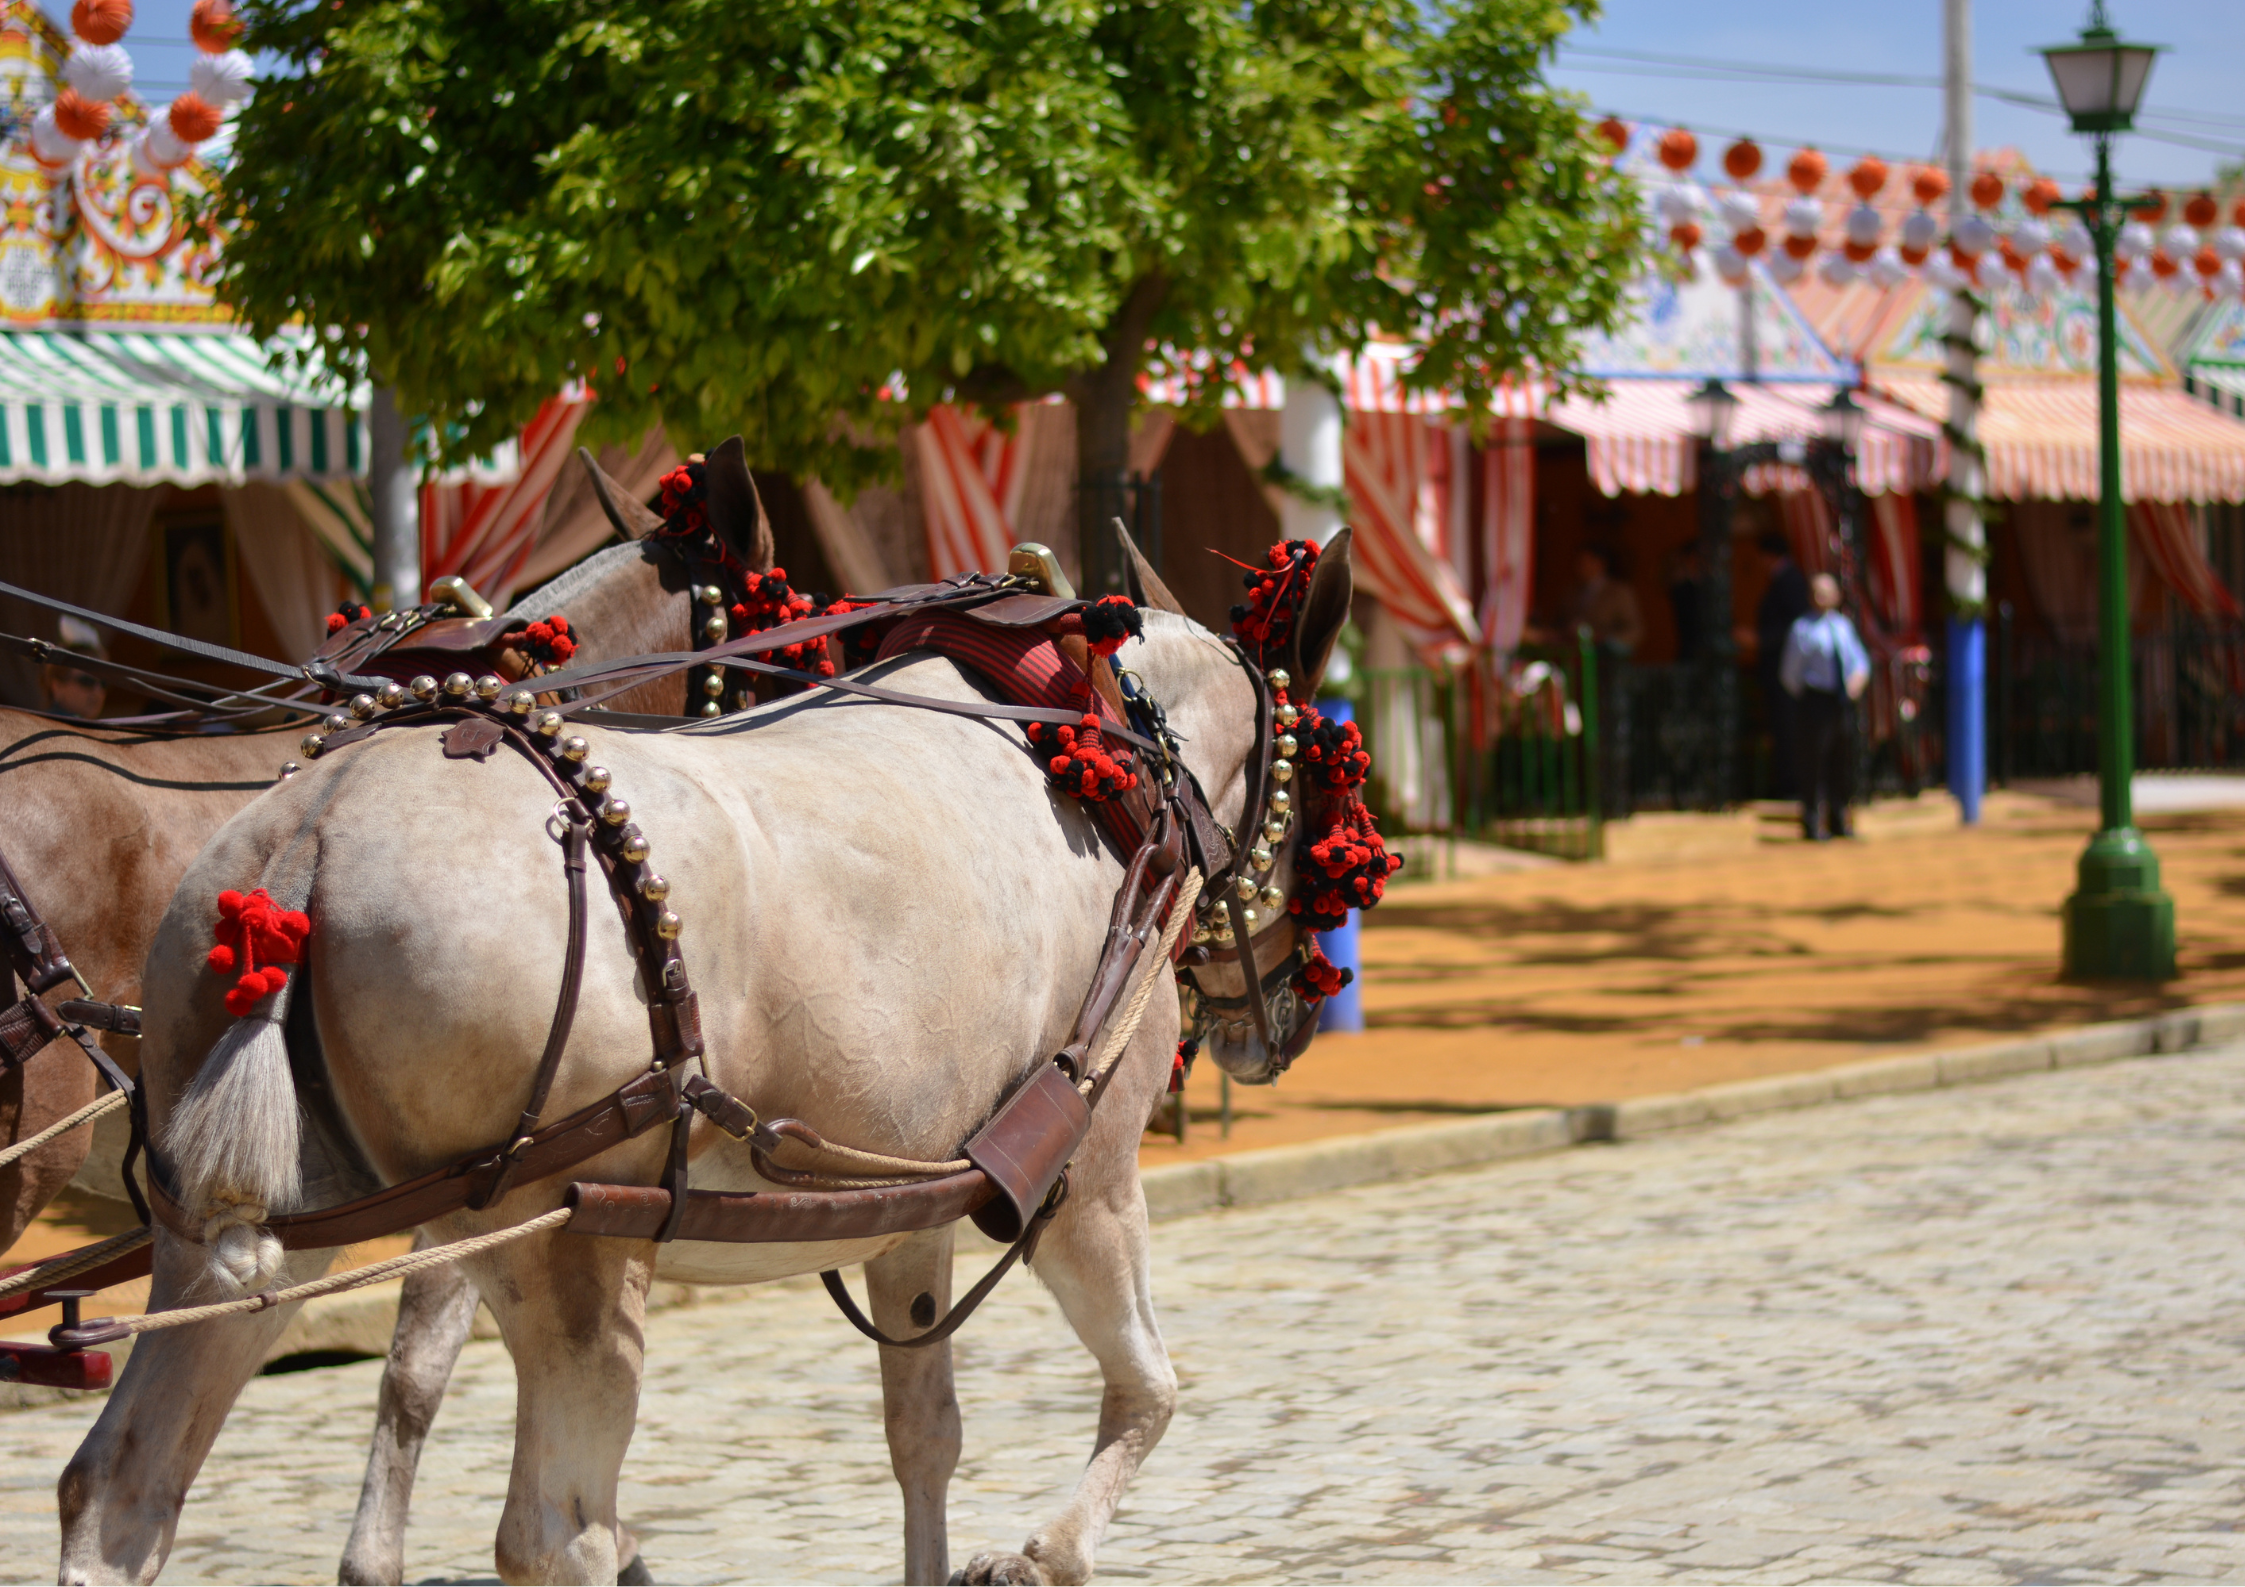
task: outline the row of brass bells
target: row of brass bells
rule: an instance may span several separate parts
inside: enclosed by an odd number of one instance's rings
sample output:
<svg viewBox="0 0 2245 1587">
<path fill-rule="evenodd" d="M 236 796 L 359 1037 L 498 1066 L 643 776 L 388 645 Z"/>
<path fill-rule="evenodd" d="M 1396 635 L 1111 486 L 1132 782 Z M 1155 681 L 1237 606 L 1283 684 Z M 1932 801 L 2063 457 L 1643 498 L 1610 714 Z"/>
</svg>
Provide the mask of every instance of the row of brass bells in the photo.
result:
<svg viewBox="0 0 2245 1587">
<path fill-rule="evenodd" d="M 416 678 L 414 691 L 393 681 L 383 683 L 373 694 L 360 693 L 348 700 L 344 711 L 331 713 L 322 719 L 317 730 L 300 739 L 299 752 L 308 759 L 317 757 L 324 745 L 325 738 L 358 722 L 370 721 L 381 713 L 399 708 L 411 697 L 426 698 L 435 693 L 436 685 L 432 679 Z M 284 779 L 295 774 L 301 767 L 292 760 L 281 768 L 280 776 Z M 428 693 L 420 693 L 418 686 L 426 684 Z"/>
<path fill-rule="evenodd" d="M 576 778 L 601 824 L 617 830 L 617 847 L 622 859 L 636 866 L 647 862 L 652 845 L 638 826 L 630 823 L 631 808 L 627 800 L 608 792 L 613 786 L 613 773 L 605 766 L 588 763 L 591 746 L 583 735 L 561 736 L 567 720 L 557 711 L 547 710 L 539 713 L 530 725 L 536 734 L 549 740 L 548 751 L 568 768 L 583 767 Z M 669 881 L 649 869 L 638 878 L 637 891 L 658 910 L 651 926 L 656 936 L 667 941 L 676 939 L 682 928 L 681 918 L 663 905 L 670 892 Z M 515 699 L 528 700 L 528 695 L 518 695 L 507 703 L 513 707 Z"/>
<path fill-rule="evenodd" d="M 729 635 L 729 624 L 724 609 L 724 593 L 718 585 L 705 585 L 696 590 L 697 599 L 714 610 L 703 622 L 703 634 L 713 643 L 722 643 Z M 715 717 L 723 714 L 722 696 L 726 686 L 722 669 L 711 668 L 705 675 L 701 688 L 708 697 L 700 708 L 700 714 L 705 717 Z"/>
<path fill-rule="evenodd" d="M 1273 744 L 1276 754 L 1269 771 L 1276 785 L 1268 796 L 1261 834 L 1263 841 L 1249 853 L 1252 868 L 1267 874 L 1288 831 L 1293 796 L 1284 785 L 1292 780 L 1295 770 L 1292 760 L 1300 745 L 1290 729 L 1300 720 L 1299 708 L 1290 703 L 1280 703 L 1274 710 L 1274 723 L 1281 729 Z M 1266 876 L 1258 895 L 1263 905 L 1275 912 L 1285 903 L 1285 892 Z M 1291 676 L 1283 669 L 1273 669 L 1265 676 L 1273 692 L 1283 692 L 1291 686 Z"/>
</svg>

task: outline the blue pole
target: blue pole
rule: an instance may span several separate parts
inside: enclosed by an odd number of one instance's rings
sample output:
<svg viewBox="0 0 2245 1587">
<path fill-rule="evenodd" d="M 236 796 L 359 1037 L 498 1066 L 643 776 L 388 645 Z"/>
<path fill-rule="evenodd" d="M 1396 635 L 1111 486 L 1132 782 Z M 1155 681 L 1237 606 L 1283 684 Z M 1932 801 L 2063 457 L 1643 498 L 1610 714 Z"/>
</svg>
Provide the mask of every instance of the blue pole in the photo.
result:
<svg viewBox="0 0 2245 1587">
<path fill-rule="evenodd" d="M 1948 786 L 1959 804 L 1962 821 L 1969 826 L 1979 822 L 1987 772 L 1986 713 L 1986 627 L 1983 619 L 1953 617 L 1948 621 L 1946 671 L 1946 751 Z"/>
<path fill-rule="evenodd" d="M 1365 1029 L 1359 983 L 1354 981 L 1323 1003 L 1319 1013 L 1319 1032 L 1360 1032 Z M 1362 977 L 1358 916 L 1352 913 L 1345 926 L 1319 934 L 1320 946 L 1329 962 Z M 1343 724 L 1353 720 L 1352 704 L 1344 699 L 1319 700 L 1317 710 L 1330 721 Z"/>
</svg>

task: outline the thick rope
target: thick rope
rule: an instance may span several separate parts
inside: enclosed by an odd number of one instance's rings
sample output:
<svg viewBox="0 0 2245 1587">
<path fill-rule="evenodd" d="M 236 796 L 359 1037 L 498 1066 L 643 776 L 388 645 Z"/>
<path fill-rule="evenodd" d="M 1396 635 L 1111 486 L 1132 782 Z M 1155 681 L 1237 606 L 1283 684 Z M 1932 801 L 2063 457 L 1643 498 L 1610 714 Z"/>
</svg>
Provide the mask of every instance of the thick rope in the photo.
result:
<svg viewBox="0 0 2245 1587">
<path fill-rule="evenodd" d="M 0 1280 L 0 1298 L 51 1286 L 100 1266 L 139 1247 L 151 1238 L 151 1230 L 144 1226 L 84 1248 L 58 1256 Z"/>
<path fill-rule="evenodd" d="M 120 1091 L 110 1091 L 98 1097 L 95 1101 L 34 1136 L 0 1152 L 0 1171 L 34 1150 L 63 1134 L 126 1104 L 128 1095 Z"/>
<path fill-rule="evenodd" d="M 1190 918 L 1204 882 L 1199 869 L 1190 869 L 1181 881 L 1159 944 L 1141 976 L 1140 983 L 1120 1022 L 1114 1027 L 1087 1072 L 1087 1084 L 1105 1071 L 1131 1040 L 1162 977 L 1159 971 L 1172 964 L 1176 943 Z"/>
<path fill-rule="evenodd" d="M 974 1166 L 965 1158 L 942 1162 L 930 1162 L 893 1157 L 865 1151 L 824 1140 L 816 1147 L 793 1137 L 783 1137 L 784 1144 L 811 1155 L 831 1157 L 864 1171 L 863 1183 L 869 1185 L 887 1182 L 898 1177 L 936 1177 L 963 1172 Z"/>
<path fill-rule="evenodd" d="M 102 1324 L 105 1340 L 242 1314 L 253 1313 L 333 1293 L 345 1292 L 456 1261 L 566 1224 L 574 1210 L 564 1206 L 520 1225 L 414 1252 L 362 1268 L 328 1276 L 279 1291 L 270 1291 L 232 1301 L 166 1310 Z"/>
</svg>

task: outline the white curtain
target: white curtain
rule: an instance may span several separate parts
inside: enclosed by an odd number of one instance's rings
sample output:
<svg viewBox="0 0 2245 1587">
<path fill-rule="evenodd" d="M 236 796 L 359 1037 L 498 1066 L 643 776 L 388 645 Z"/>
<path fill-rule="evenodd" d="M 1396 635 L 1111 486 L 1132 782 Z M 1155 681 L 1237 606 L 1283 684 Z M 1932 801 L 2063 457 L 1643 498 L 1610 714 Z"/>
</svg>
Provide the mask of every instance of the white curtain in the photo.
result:
<svg viewBox="0 0 2245 1587">
<path fill-rule="evenodd" d="M 110 615 L 123 615 L 149 562 L 150 523 L 162 490 L 69 483 L 57 486 L 19 485 L 0 490 L 0 580 Z M 13 599 L 0 598 L 0 627 L 11 633 L 53 640 L 58 635 L 56 615 Z M 0 688 L 14 704 L 36 706 L 39 702 L 35 670 L 29 660 L 0 656 Z"/>
<path fill-rule="evenodd" d="M 277 633 L 283 661 L 301 661 L 311 656 L 326 635 L 325 617 L 343 600 L 345 579 L 284 486 L 256 481 L 221 491 L 224 516 L 236 543 L 238 563 Z"/>
</svg>

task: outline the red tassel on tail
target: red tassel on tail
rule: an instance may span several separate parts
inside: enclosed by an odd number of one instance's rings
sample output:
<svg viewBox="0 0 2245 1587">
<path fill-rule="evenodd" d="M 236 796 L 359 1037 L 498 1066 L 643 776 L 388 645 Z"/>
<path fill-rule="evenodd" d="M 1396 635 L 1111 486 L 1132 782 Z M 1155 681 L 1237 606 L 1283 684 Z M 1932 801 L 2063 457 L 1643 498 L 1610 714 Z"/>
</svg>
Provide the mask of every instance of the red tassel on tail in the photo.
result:
<svg viewBox="0 0 2245 1587">
<path fill-rule="evenodd" d="M 236 978 L 224 1001 L 228 1010 L 237 1017 L 247 1016 L 263 999 L 286 984 L 287 967 L 298 963 L 311 926 L 306 913 L 281 909 L 262 887 L 246 895 L 234 890 L 222 891 L 217 900 L 221 918 L 215 928 L 217 942 L 205 961 L 215 973 Z"/>
</svg>

